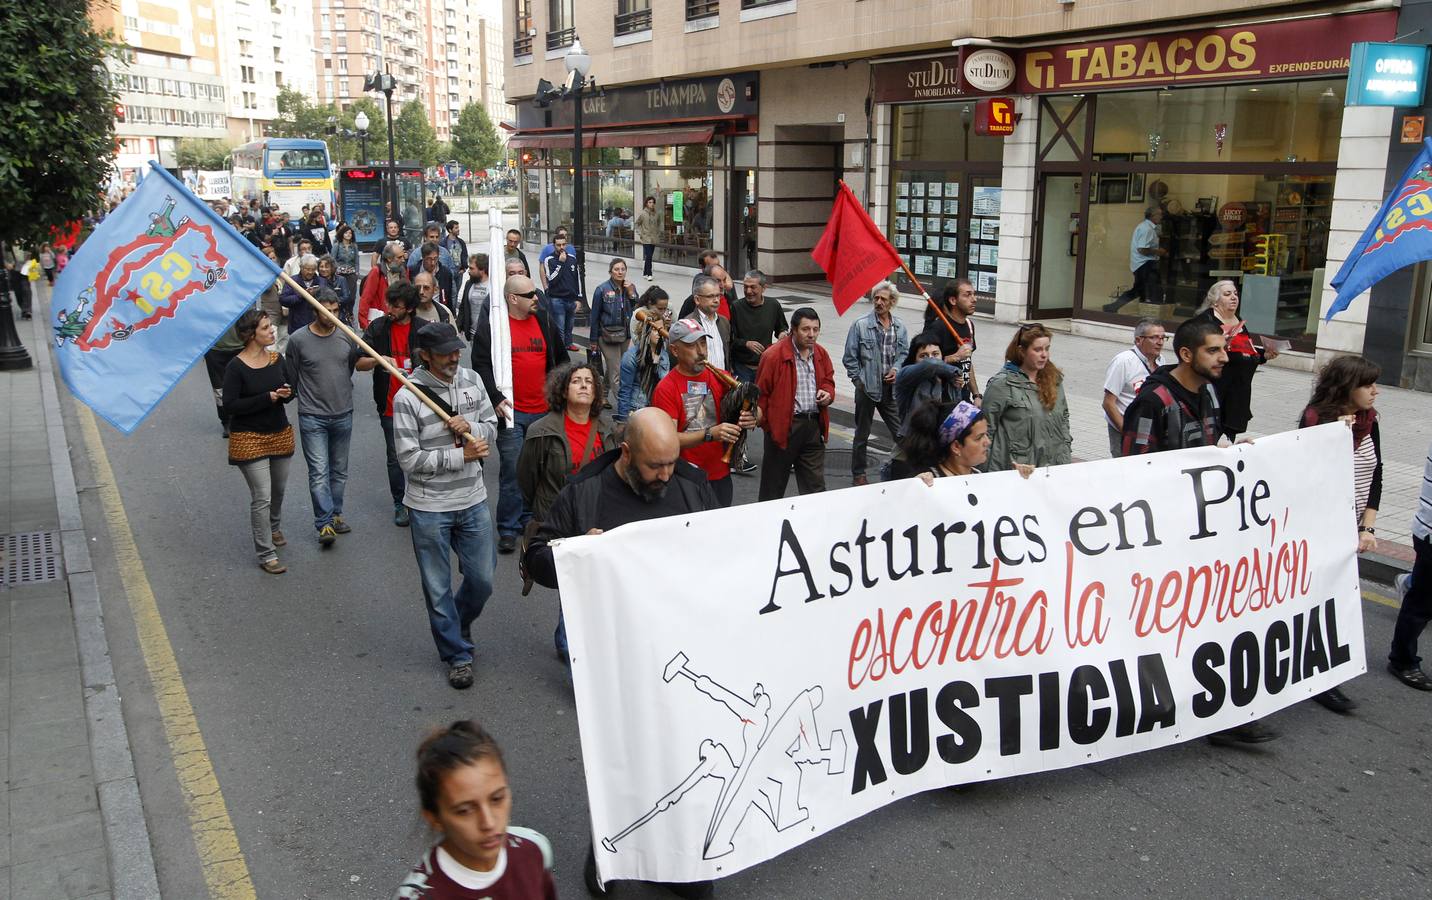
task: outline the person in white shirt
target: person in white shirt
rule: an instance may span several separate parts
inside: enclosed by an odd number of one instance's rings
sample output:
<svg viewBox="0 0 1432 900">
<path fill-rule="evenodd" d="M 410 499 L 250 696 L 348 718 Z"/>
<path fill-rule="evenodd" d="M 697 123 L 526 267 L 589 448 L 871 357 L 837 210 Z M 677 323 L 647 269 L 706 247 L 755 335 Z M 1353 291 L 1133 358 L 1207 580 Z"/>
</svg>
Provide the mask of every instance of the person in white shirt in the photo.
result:
<svg viewBox="0 0 1432 900">
<path fill-rule="evenodd" d="M 1154 319 L 1144 318 L 1136 324 L 1134 332 L 1134 346 L 1118 353 L 1111 361 L 1106 372 L 1102 405 L 1108 428 L 1110 455 L 1115 459 L 1121 455 L 1122 443 L 1123 413 L 1134 399 L 1147 377 L 1162 365 L 1161 355 L 1166 338 L 1165 327 Z"/>
<path fill-rule="evenodd" d="M 727 371 L 727 351 L 730 339 L 730 324 L 718 312 L 722 295 L 721 286 L 717 279 L 707 276 L 697 276 L 696 283 L 693 287 L 694 317 L 700 324 L 708 339 L 707 365 Z"/>
</svg>

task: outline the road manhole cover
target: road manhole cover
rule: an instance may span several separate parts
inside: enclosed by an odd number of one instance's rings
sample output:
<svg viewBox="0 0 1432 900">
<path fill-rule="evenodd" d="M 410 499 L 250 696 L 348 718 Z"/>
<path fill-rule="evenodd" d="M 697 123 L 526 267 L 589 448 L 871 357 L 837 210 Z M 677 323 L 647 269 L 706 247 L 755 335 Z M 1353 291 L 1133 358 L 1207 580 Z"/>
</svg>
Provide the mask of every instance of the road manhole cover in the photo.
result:
<svg viewBox="0 0 1432 900">
<path fill-rule="evenodd" d="M 56 532 L 26 532 L 0 536 L 0 586 L 10 587 L 58 580 L 60 576 L 58 536 Z"/>
</svg>

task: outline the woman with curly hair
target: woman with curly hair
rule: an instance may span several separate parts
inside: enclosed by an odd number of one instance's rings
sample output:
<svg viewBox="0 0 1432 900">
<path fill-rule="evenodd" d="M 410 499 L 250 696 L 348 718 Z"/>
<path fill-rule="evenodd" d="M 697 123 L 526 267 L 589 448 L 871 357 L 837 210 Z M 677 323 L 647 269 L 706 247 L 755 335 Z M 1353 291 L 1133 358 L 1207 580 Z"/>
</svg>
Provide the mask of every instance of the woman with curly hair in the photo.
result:
<svg viewBox="0 0 1432 900">
<path fill-rule="evenodd" d="M 517 462 L 517 483 L 532 517 L 524 532 L 518 559 L 525 559 L 527 544 L 540 526 L 560 491 L 581 468 L 604 453 L 620 446 L 613 423 L 604 410 L 602 381 L 589 363 L 566 363 L 552 370 L 544 384 L 548 413 L 528 427 Z M 563 662 L 568 660 L 568 645 L 561 610 L 554 636 L 554 645 Z M 531 585 L 524 572 L 524 596 Z"/>
<path fill-rule="evenodd" d="M 992 439 L 986 471 L 1008 470 L 1021 463 L 1038 467 L 1066 464 L 1072 461 L 1072 438 L 1067 404 L 1062 385 L 1062 373 L 1050 358 L 1051 332 L 1041 324 L 1020 325 L 1007 347 L 1005 367 L 987 381 L 982 409 L 989 420 Z"/>
</svg>

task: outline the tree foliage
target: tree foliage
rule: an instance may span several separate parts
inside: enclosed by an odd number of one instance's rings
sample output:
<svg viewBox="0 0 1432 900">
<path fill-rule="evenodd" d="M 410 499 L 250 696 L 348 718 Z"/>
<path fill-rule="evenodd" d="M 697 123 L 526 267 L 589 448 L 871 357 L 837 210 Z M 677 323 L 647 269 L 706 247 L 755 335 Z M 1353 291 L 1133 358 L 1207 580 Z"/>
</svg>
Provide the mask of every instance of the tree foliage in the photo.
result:
<svg viewBox="0 0 1432 900">
<path fill-rule="evenodd" d="M 276 99 L 278 116 L 265 127 L 267 134 L 274 137 L 308 138 L 327 141 L 334 165 L 350 162 L 363 163 L 373 159 L 386 159 L 386 117 L 383 107 L 371 97 L 362 97 L 344 111 L 333 104 L 318 105 L 296 91 L 284 87 Z M 355 119 L 360 110 L 368 116 L 368 160 L 361 159 L 362 146 L 358 138 L 344 133 L 357 133 Z"/>
<path fill-rule="evenodd" d="M 279 90 L 276 100 L 278 115 L 265 126 L 266 134 L 275 137 L 324 139 L 329 117 L 333 114 L 332 107 L 315 104 L 301 92 L 286 87 Z"/>
<path fill-rule="evenodd" d="M 486 169 L 498 165 L 502 158 L 502 143 L 496 128 L 482 105 L 472 101 L 462 108 L 457 122 L 452 130 L 452 155 L 463 167 L 473 170 Z"/>
<path fill-rule="evenodd" d="M 199 139 L 187 138 L 179 141 L 176 153 L 176 160 L 179 167 L 209 170 L 227 169 L 226 159 L 232 151 L 232 145 L 220 139 Z"/>
<path fill-rule="evenodd" d="M 84 2 L 59 0 L 48 3 L 7 3 L 0 6 L 0 45 L 8 49 L 0 60 L 0 97 L 4 97 L 4 113 L 0 125 L 0 241 L 40 242 L 47 239 L 49 227 L 77 219 L 97 207 L 115 154 L 114 119 L 118 97 L 104 63 L 119 51 L 109 35 L 98 33 L 88 18 Z"/>
<path fill-rule="evenodd" d="M 414 161 L 425 167 L 435 166 L 438 161 L 439 146 L 435 131 L 428 120 L 426 111 L 420 102 L 405 103 L 394 121 L 394 127 L 397 159 Z"/>
</svg>

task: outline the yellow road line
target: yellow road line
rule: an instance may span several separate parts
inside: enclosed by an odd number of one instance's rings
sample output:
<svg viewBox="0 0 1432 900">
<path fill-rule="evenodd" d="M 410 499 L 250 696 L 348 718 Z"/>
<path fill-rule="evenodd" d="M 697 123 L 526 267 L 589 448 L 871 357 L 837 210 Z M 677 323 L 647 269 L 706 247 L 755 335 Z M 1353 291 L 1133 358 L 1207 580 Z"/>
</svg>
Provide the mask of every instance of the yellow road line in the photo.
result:
<svg viewBox="0 0 1432 900">
<path fill-rule="evenodd" d="M 1362 594 L 1363 599 L 1384 606 L 1395 609 L 1400 609 L 1401 605 L 1400 600 L 1364 591 Z"/>
<path fill-rule="evenodd" d="M 248 900 L 257 896 L 178 665 L 123 506 L 119 491 L 93 415 L 88 408 L 76 403 L 77 415 L 91 459 L 121 579 L 125 590 L 179 780 L 186 801 L 190 825 L 209 894 L 213 900 Z"/>
</svg>

